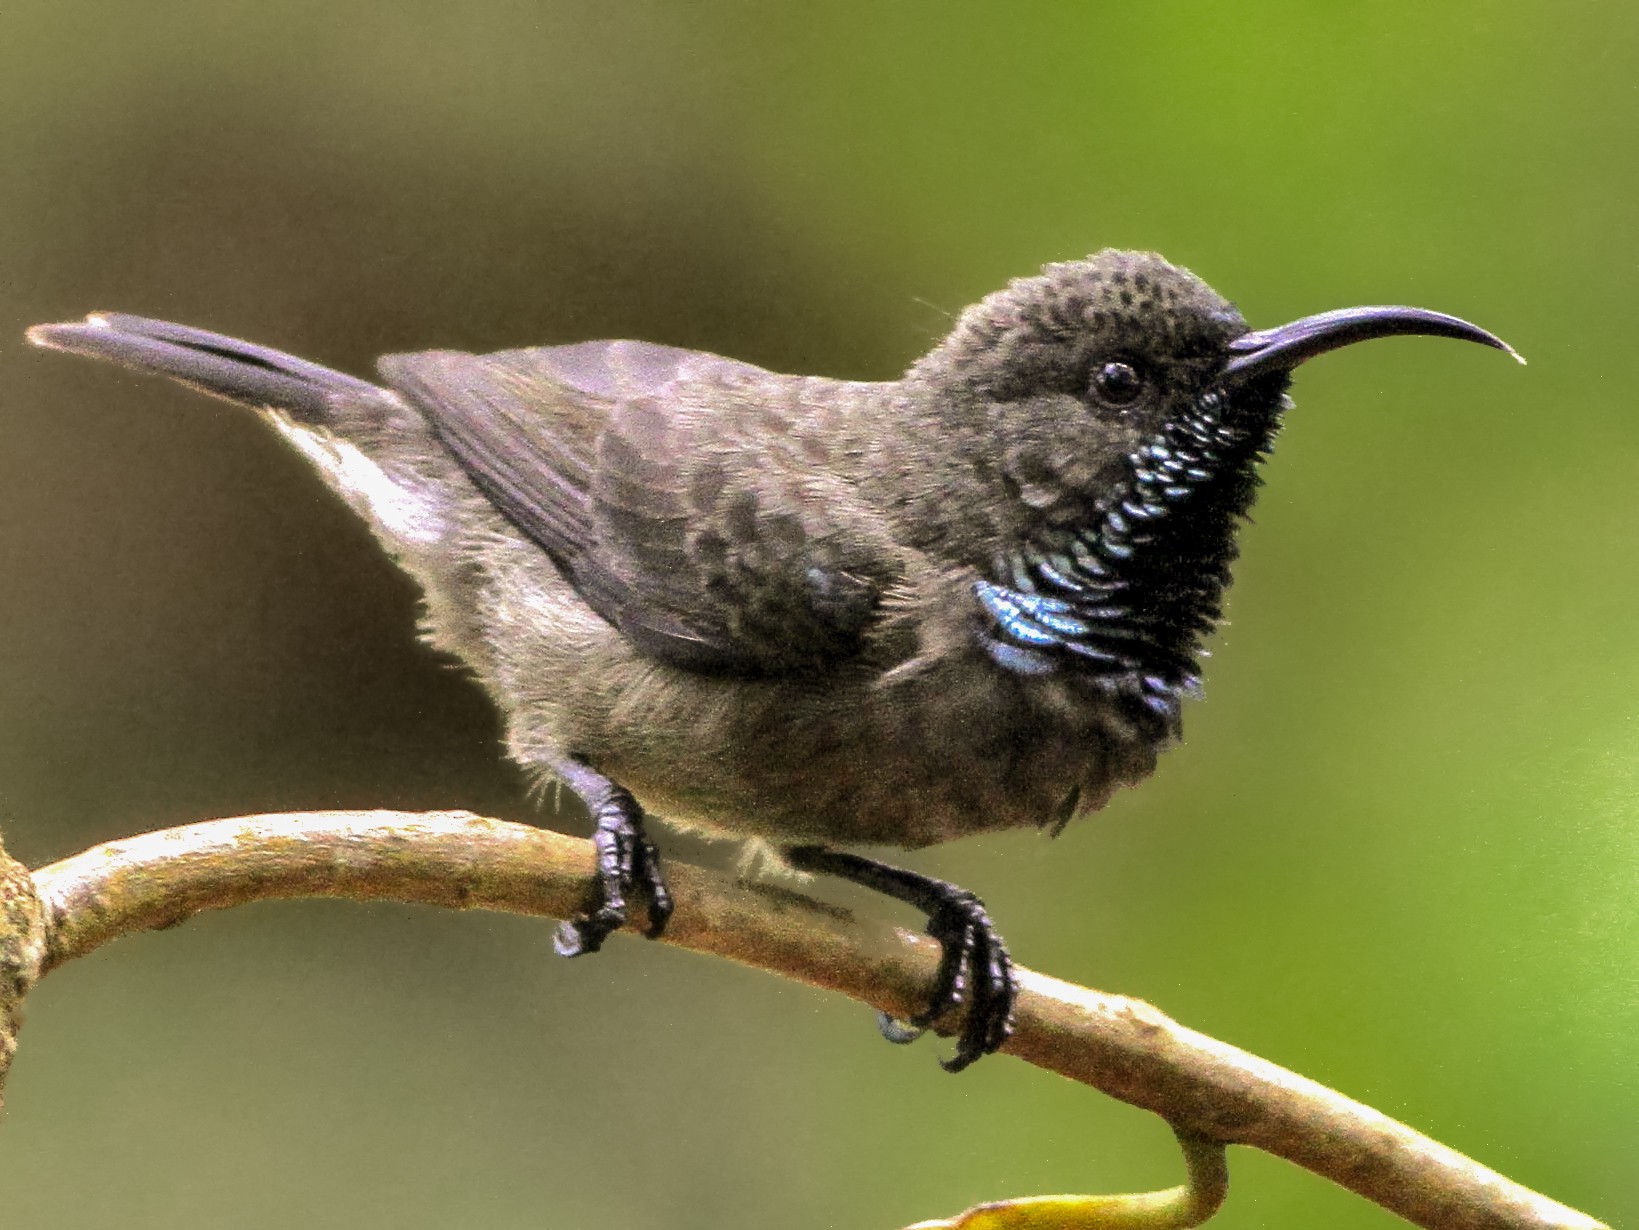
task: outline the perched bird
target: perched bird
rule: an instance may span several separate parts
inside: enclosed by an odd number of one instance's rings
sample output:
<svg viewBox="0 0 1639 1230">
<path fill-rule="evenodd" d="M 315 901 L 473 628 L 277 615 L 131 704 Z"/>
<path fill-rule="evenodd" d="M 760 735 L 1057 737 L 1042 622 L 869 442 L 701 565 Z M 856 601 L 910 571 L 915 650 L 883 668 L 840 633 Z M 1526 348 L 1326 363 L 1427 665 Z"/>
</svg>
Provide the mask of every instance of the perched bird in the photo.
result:
<svg viewBox="0 0 1639 1230">
<path fill-rule="evenodd" d="M 1202 639 L 1217 624 L 1239 528 L 1282 417 L 1292 368 L 1320 352 L 1399 333 L 1449 336 L 1512 351 L 1495 336 L 1457 318 L 1403 306 L 1344 309 L 1258 332 L 1200 279 L 1152 254 L 1109 250 L 1019 280 L 963 312 L 950 335 L 894 382 L 860 382 L 782 375 L 713 355 L 636 341 L 599 341 L 478 355 L 440 351 L 382 357 L 376 385 L 273 350 L 176 324 L 111 313 L 30 330 L 34 344 L 115 361 L 257 409 L 370 525 L 383 547 L 424 589 L 428 638 L 466 663 L 503 711 L 512 757 L 575 791 L 594 816 L 599 907 L 560 926 L 555 947 L 566 956 L 594 951 L 641 906 L 650 936 L 662 932 L 672 908 L 644 814 L 710 834 L 762 840 L 797 870 L 835 874 L 919 907 L 944 957 L 921 1027 L 964 1005 L 952 1071 L 1000 1047 L 1010 1032 L 1014 990 L 1010 959 L 979 898 L 953 885 L 836 848 L 859 844 L 915 848 L 980 831 L 1029 826 L 1055 830 L 1150 774 L 1198 686 Z"/>
</svg>

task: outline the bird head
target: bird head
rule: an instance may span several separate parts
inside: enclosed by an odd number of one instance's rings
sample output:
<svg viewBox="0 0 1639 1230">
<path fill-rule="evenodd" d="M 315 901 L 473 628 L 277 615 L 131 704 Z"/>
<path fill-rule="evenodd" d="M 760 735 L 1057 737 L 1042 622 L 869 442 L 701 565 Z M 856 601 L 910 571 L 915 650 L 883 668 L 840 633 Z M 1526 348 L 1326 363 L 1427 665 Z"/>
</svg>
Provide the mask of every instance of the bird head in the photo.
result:
<svg viewBox="0 0 1639 1230">
<path fill-rule="evenodd" d="M 1106 250 L 1085 260 L 1049 265 L 1040 276 L 1016 281 L 964 312 L 950 336 L 907 374 L 941 416 L 938 426 L 990 497 L 973 500 L 987 521 L 984 532 L 951 535 L 974 546 L 961 554 L 985 576 L 978 593 L 990 623 L 981 640 L 999 664 L 1024 674 L 1076 672 L 1129 694 L 1169 724 L 1176 723 L 1178 695 L 1193 688 L 1201 637 L 1217 623 L 1238 527 L 1256 492 L 1256 465 L 1273 445 L 1294 367 L 1311 357 L 1353 342 L 1408 333 L 1454 337 L 1514 352 L 1497 337 L 1459 318 L 1407 307 L 1365 307 L 1322 313 L 1270 330 L 1252 331 L 1238 310 L 1190 272 L 1149 253 Z"/>
<path fill-rule="evenodd" d="M 1463 338 L 1511 351 L 1499 338 L 1457 318 L 1413 308 L 1368 306 L 1306 317 L 1275 330 L 1252 331 L 1236 307 L 1189 271 L 1152 253 L 1106 250 L 1082 260 L 1048 265 L 1040 276 L 1018 280 L 965 311 L 949 337 L 912 369 L 911 378 L 939 387 L 958 433 L 965 426 L 988 442 L 989 460 L 1010 493 L 1049 524 L 1079 521 L 1130 484 L 1129 455 L 1178 425 L 1203 417 L 1266 444 L 1287 404 L 1284 395 L 1296 365 L 1329 349 L 1375 337 L 1420 333 Z"/>
</svg>

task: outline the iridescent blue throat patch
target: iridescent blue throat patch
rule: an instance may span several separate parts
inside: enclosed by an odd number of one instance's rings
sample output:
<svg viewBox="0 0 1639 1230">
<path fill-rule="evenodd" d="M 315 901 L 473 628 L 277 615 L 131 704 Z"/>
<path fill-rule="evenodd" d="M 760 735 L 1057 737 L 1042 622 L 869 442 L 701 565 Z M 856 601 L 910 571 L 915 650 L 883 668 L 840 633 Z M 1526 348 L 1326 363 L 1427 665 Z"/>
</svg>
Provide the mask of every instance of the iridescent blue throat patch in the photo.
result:
<svg viewBox="0 0 1639 1230">
<path fill-rule="evenodd" d="M 1121 492 L 1104 504 L 1094 522 L 1076 529 L 1046 529 L 998 562 L 995 579 L 976 582 L 973 589 L 986 618 L 978 631 L 979 644 L 1000 667 L 1026 677 L 1072 672 L 1134 697 L 1149 711 L 1175 725 L 1181 696 L 1198 691 L 1202 638 L 1216 626 L 1235 554 L 1235 523 L 1249 507 L 1257 484 L 1256 465 L 1270 448 L 1279 417 L 1238 408 L 1233 417 L 1254 420 L 1243 424 L 1225 423 L 1225 397 L 1213 391 L 1202 398 L 1190 415 L 1172 423 L 1126 458 L 1129 478 Z"/>
</svg>

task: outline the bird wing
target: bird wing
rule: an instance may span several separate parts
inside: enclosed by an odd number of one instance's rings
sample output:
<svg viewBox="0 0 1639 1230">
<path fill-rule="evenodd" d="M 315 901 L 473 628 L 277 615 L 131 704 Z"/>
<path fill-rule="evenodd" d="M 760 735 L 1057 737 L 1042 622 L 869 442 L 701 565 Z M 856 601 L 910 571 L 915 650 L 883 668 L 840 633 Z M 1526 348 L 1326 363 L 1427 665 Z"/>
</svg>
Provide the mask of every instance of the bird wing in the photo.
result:
<svg viewBox="0 0 1639 1230">
<path fill-rule="evenodd" d="M 385 357 L 379 367 L 386 381 L 424 413 L 477 487 L 515 526 L 543 549 L 589 605 L 647 655 L 695 672 L 746 675 L 788 674 L 824 669 L 856 655 L 887 591 L 900 577 L 894 548 L 847 484 L 824 468 L 824 425 L 813 420 L 801 392 L 817 384 L 703 353 L 641 342 L 611 341 L 473 355 L 440 351 Z"/>
</svg>

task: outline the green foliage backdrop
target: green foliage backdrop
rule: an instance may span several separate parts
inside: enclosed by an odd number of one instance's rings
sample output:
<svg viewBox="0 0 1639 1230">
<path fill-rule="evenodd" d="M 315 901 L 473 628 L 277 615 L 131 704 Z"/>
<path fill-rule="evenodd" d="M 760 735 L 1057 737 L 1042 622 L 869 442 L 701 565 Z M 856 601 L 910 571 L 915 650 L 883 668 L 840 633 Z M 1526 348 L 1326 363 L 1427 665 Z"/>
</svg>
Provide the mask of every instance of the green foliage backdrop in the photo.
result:
<svg viewBox="0 0 1639 1230">
<path fill-rule="evenodd" d="M 1357 348 L 1304 369 L 1189 735 L 1152 784 L 1052 842 L 1028 833 L 966 841 L 916 859 L 984 894 L 1024 963 L 1156 1002 L 1186 1022 L 1327 1081 L 1614 1225 L 1639 1220 L 1639 438 L 1634 391 L 1639 10 L 1618 2 L 1083 4 L 422 3 L 27 0 L 0 11 L 0 815 L 11 850 L 35 864 L 124 833 L 211 816 L 331 805 L 465 806 L 519 819 L 533 815 L 475 689 L 409 639 L 414 597 L 343 509 L 248 415 L 21 346 L 23 326 L 105 308 L 171 316 L 363 371 L 376 352 L 633 336 L 712 349 L 783 369 L 886 378 L 922 351 L 963 304 L 1042 263 L 1110 245 L 1156 248 L 1197 270 L 1262 325 L 1347 303 L 1412 302 L 1474 317 L 1529 355 L 1523 371 L 1480 349 L 1413 340 Z M 256 907 L 121 943 L 48 979 L 33 997 L 0 1142 L 0 1184 L 22 1227 L 891 1227 L 1002 1195 L 1171 1183 L 1177 1160 L 1160 1122 L 1002 1058 L 947 1078 L 933 1052 L 880 1045 L 863 1010 L 706 960 L 623 941 L 595 961 L 555 962 L 548 927 L 524 920 L 308 903 Z M 1391 1217 L 1278 1162 L 1238 1155 L 1223 1227 L 1388 1227 Z"/>
</svg>

